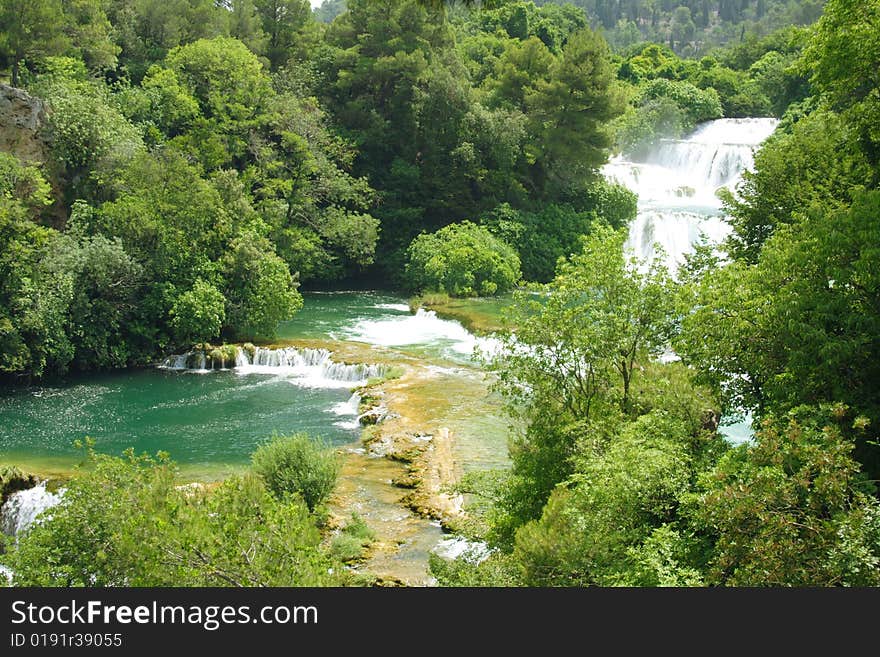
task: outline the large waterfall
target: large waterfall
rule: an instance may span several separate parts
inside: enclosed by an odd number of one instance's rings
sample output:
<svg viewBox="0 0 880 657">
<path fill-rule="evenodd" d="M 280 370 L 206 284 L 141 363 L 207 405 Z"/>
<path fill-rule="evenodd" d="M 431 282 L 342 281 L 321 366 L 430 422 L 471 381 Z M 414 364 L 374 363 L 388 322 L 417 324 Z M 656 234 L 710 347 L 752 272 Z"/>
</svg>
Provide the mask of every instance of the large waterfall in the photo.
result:
<svg viewBox="0 0 880 657">
<path fill-rule="evenodd" d="M 55 493 L 47 491 L 45 481 L 34 487 L 19 491 L 10 496 L 0 509 L 0 530 L 7 535 L 14 536 L 24 530 L 35 522 L 40 514 L 58 504 L 62 498 L 62 491 Z"/>
<path fill-rule="evenodd" d="M 682 263 L 685 256 L 703 234 L 711 243 L 719 243 L 729 232 L 729 225 L 725 222 L 717 192 L 720 188 L 735 189 L 743 171 L 752 167 L 754 149 L 773 133 L 778 121 L 770 118 L 748 118 L 744 119 L 721 119 L 704 123 L 685 139 L 663 141 L 641 161 L 636 162 L 617 157 L 604 167 L 604 172 L 607 177 L 624 185 L 638 194 L 638 216 L 631 225 L 627 248 L 643 259 L 652 259 L 655 255 L 654 243 L 658 243 L 664 250 L 668 265 L 672 268 Z"/>
<path fill-rule="evenodd" d="M 292 382 L 304 387 L 327 388 L 349 388 L 364 385 L 369 379 L 384 376 L 386 369 L 383 365 L 341 363 L 333 360 L 331 352 L 325 349 L 268 348 L 246 345 L 221 348 L 210 352 L 196 351 L 168 357 L 160 367 L 166 369 L 206 373 L 231 366 L 238 374 L 269 374 L 288 377 Z"/>
</svg>

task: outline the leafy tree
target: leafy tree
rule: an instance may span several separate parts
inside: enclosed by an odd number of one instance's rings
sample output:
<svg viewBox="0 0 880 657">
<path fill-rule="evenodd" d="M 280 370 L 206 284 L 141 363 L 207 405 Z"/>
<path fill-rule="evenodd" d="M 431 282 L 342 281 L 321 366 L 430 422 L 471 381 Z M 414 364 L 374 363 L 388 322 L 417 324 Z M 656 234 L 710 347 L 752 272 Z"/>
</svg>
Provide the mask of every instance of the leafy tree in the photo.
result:
<svg viewBox="0 0 880 657">
<path fill-rule="evenodd" d="M 432 234 L 422 234 L 413 241 L 408 250 L 407 279 L 413 291 L 444 291 L 455 296 L 489 296 L 506 292 L 513 288 L 520 278 L 519 258 L 510 246 L 493 237 L 486 229 L 469 222 L 448 226 Z"/>
<path fill-rule="evenodd" d="M 201 279 L 197 279 L 191 289 L 179 296 L 170 310 L 171 320 L 171 325 L 180 344 L 190 344 L 207 341 L 219 336 L 225 321 L 225 307 L 226 301 L 223 295 L 217 288 Z"/>
<path fill-rule="evenodd" d="M 700 477 L 701 490 L 690 506 L 696 523 L 713 537 L 714 547 L 708 569 L 708 583 L 747 586 L 877 585 L 880 559 L 880 527 L 877 522 L 878 505 L 870 487 L 859 474 L 859 465 L 852 457 L 853 443 L 844 436 L 853 418 L 842 405 L 830 408 L 800 407 L 779 418 L 767 418 L 757 434 L 755 447 L 744 446 L 725 454 L 716 468 Z"/>
<path fill-rule="evenodd" d="M 344 576 L 334 575 L 333 562 L 323 554 L 315 521 L 303 503 L 295 499 L 277 500 L 254 475 L 233 476 L 213 491 L 181 489 L 174 486 L 174 467 L 164 456 L 153 459 L 128 452 L 121 458 L 93 454 L 88 467 L 68 482 L 61 503 L 52 509 L 50 516 L 31 526 L 18 540 L 3 560 L 13 568 L 15 585 L 48 586 L 296 586 L 334 585 L 347 581 Z"/>
<path fill-rule="evenodd" d="M 74 349 L 73 366 L 80 370 L 101 369 L 124 367 L 135 360 L 135 353 L 140 357 L 143 346 L 136 335 L 138 320 L 137 304 L 142 295 L 144 276 L 143 266 L 125 252 L 120 239 L 108 239 L 102 235 L 83 237 L 68 232 L 57 240 L 52 251 L 46 254 L 40 266 L 42 276 L 62 280 L 67 276 L 72 280 L 73 294 L 67 309 L 65 332 Z"/>
<path fill-rule="evenodd" d="M 819 109 L 798 121 L 787 131 L 782 131 L 770 139 L 757 153 L 754 170 L 745 172 L 736 197 L 728 196 L 725 201 L 734 229 L 730 245 L 733 256 L 751 263 L 756 260 L 763 244 L 778 227 L 794 222 L 798 216 L 812 207 L 825 208 L 832 211 L 847 206 L 851 201 L 853 192 L 870 184 L 874 172 L 864 156 L 847 136 L 845 124 L 838 115 Z"/>
<path fill-rule="evenodd" d="M 302 306 L 302 298 L 297 289 L 298 284 L 291 275 L 286 263 L 275 254 L 269 241 L 254 234 L 245 234 L 233 240 L 221 262 L 222 269 L 227 283 L 226 289 L 228 330 L 235 339 L 266 339 L 274 336 L 279 322 L 290 319 Z"/>
<path fill-rule="evenodd" d="M 91 71 L 101 72 L 116 67 L 117 57 L 121 49 L 113 40 L 113 27 L 109 21 L 105 9 L 107 3 L 103 0 L 62 0 L 64 19 L 63 31 L 71 47 L 66 53 L 80 57 Z"/>
<path fill-rule="evenodd" d="M 499 377 L 499 390 L 510 402 L 511 412 L 525 420 L 526 430 L 511 443 L 513 473 L 499 530 L 502 541 L 510 539 L 511 531 L 526 521 L 540 517 L 541 510 L 554 487 L 571 475 L 574 450 L 579 440 L 598 440 L 615 426 L 617 418 L 633 411 L 633 391 L 640 365 L 665 347 L 671 332 L 673 315 L 671 282 L 668 273 L 656 262 L 643 274 L 635 262 L 623 253 L 624 232 L 598 226 L 583 242 L 583 252 L 560 261 L 557 276 L 540 297 L 520 296 L 511 319 L 517 331 L 502 338 L 502 347 L 490 365 Z"/>
<path fill-rule="evenodd" d="M 286 62 L 293 48 L 299 45 L 307 28 L 313 20 L 311 6 L 308 0 L 253 0 L 262 23 L 262 26 L 267 38 L 267 45 L 266 54 L 273 67 L 278 67 Z"/>
<path fill-rule="evenodd" d="M 211 0 L 108 0 L 107 15 L 115 29 L 118 43 L 122 49 L 119 58 L 120 65 L 136 82 L 141 79 L 150 66 L 160 61 L 174 48 L 201 39 L 208 39 L 227 35 L 229 27 L 229 10 Z"/>
<path fill-rule="evenodd" d="M 64 23 L 61 0 L 1 0 L 0 5 L 0 22 L 4 27 L 0 36 L 0 51 L 11 64 L 11 81 L 13 86 L 19 86 L 21 67 L 24 62 L 48 55 L 60 54 L 66 46 L 62 29 Z"/>
<path fill-rule="evenodd" d="M 48 127 L 54 161 L 70 185 L 69 195 L 75 197 L 96 195 L 106 176 L 121 167 L 140 151 L 143 145 L 139 131 L 129 123 L 113 102 L 108 89 L 102 84 L 49 74 L 35 85 L 36 89 L 49 103 L 51 111 Z"/>
<path fill-rule="evenodd" d="M 683 333 L 675 349 L 724 392 L 730 407 L 753 409 L 758 417 L 771 413 L 783 413 L 802 404 L 844 403 L 876 424 L 880 407 L 872 382 L 877 375 L 873 368 L 878 317 L 876 307 L 877 282 L 874 270 L 877 213 L 880 193 L 873 191 L 859 195 L 850 209 L 811 212 L 792 225 L 779 229 L 764 245 L 755 266 L 739 261 L 705 275 L 692 308 L 682 321 Z M 859 441 L 858 458 L 869 471 L 876 474 L 879 461 L 872 428 Z"/>
<path fill-rule="evenodd" d="M 43 254 L 50 251 L 57 237 L 57 232 L 36 222 L 46 207 L 52 203 L 50 195 L 51 189 L 38 167 L 23 163 L 11 154 L 0 153 L 0 372 L 10 373 L 41 372 L 57 363 L 65 367 L 71 357 L 71 346 L 63 330 L 64 316 L 72 294 L 72 285 L 69 275 L 52 281 L 40 276 L 39 264 Z"/>
<path fill-rule="evenodd" d="M 539 521 L 527 524 L 517 531 L 513 559 L 523 568 L 525 584 L 536 586 L 612 585 L 625 579 L 630 569 L 634 569 L 628 550 L 640 546 L 652 537 L 652 531 L 675 520 L 680 498 L 689 490 L 692 473 L 686 426 L 660 413 L 650 413 L 618 430 L 607 448 L 597 454 L 589 452 L 575 459 L 574 472 L 565 486 L 554 490 Z M 692 584 L 700 582 L 699 571 L 692 569 L 683 580 Z"/>
<path fill-rule="evenodd" d="M 876 91 L 880 83 L 877 63 L 880 59 L 880 38 L 877 33 L 880 26 L 880 2 L 873 0 L 858 3 L 854 0 L 829 0 L 818 24 L 815 35 L 805 54 L 806 60 L 812 65 L 813 75 L 812 80 L 830 101 L 832 108 L 843 113 L 857 131 L 859 143 L 874 168 L 880 166 L 880 103 Z"/>
<path fill-rule="evenodd" d="M 260 125 L 272 95 L 271 81 L 256 56 L 240 41 L 228 38 L 217 38 L 209 40 L 201 40 L 173 49 L 164 62 L 198 103 L 203 119 L 196 122 L 185 143 L 201 156 L 202 161 L 209 170 L 232 164 L 242 164 L 247 153 L 251 132 Z"/>
</svg>

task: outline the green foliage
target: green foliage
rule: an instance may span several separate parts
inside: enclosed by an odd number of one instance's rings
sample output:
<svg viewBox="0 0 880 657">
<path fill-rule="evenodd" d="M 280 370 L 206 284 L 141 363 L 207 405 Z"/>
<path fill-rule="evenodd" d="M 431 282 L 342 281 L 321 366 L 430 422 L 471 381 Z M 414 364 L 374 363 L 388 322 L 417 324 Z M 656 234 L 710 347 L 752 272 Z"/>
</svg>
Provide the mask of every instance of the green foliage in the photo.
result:
<svg viewBox="0 0 880 657">
<path fill-rule="evenodd" d="M 619 429 L 607 448 L 596 454 L 591 450 L 577 458 L 566 487 L 559 487 L 552 494 L 539 521 L 527 524 L 517 531 L 513 558 L 523 566 L 525 584 L 543 586 L 612 585 L 628 565 L 627 548 L 639 545 L 650 537 L 652 528 L 658 528 L 673 520 L 679 499 L 689 488 L 691 472 L 687 447 L 688 435 L 685 426 L 661 413 L 650 413 Z"/>
<path fill-rule="evenodd" d="M 547 81 L 537 81 L 534 91 L 527 95 L 526 100 L 529 111 L 529 132 L 532 139 L 527 147 L 528 154 L 538 169 L 537 182 L 545 194 L 550 190 L 558 190 L 564 194 L 577 190 L 584 179 L 589 179 L 606 160 L 612 137 L 605 124 L 623 112 L 623 97 L 614 84 L 614 75 L 608 56 L 608 48 L 602 37 L 586 28 L 570 37 L 561 54 L 551 68 Z"/>
<path fill-rule="evenodd" d="M 13 87 L 19 85 L 22 64 L 44 56 L 61 53 L 66 45 L 62 31 L 63 21 L 62 0 L 1 0 L 0 5 L 0 25 L 4 25 L 0 42 L 0 53 L 11 63 Z"/>
<path fill-rule="evenodd" d="M 693 310 L 683 319 L 683 334 L 675 349 L 703 372 L 705 378 L 721 388 L 732 408 L 753 408 L 759 416 L 774 409 L 783 412 L 802 404 L 843 402 L 870 418 L 874 427 L 880 416 L 880 403 L 873 385 L 875 337 L 879 319 L 874 302 L 877 294 L 876 259 L 876 217 L 880 207 L 880 192 L 875 191 L 858 195 L 848 210 L 817 210 L 800 217 L 798 223 L 779 228 L 765 243 L 755 266 L 740 260 L 706 275 L 697 292 Z M 861 458 L 874 472 L 878 466 L 877 449 L 865 441 Z"/>
<path fill-rule="evenodd" d="M 858 474 L 859 466 L 852 456 L 853 443 L 843 435 L 852 420 L 843 407 L 820 409 L 800 407 L 783 417 L 766 419 L 756 437 L 755 447 L 735 449 L 719 461 L 717 468 L 701 477 L 699 495 L 692 501 L 695 524 L 711 534 L 715 545 L 709 567 L 709 583 L 751 586 L 877 585 L 880 554 L 876 521 L 877 501 L 869 496 L 871 489 Z"/>
<path fill-rule="evenodd" d="M 107 88 L 101 84 L 49 76 L 35 85 L 35 90 L 47 100 L 52 110 L 49 123 L 52 150 L 57 164 L 71 184 L 72 190 L 75 194 L 91 191 L 87 183 L 100 184 L 103 176 L 122 166 L 143 148 L 140 132 L 131 125 L 113 103 Z"/>
<path fill-rule="evenodd" d="M 333 562 L 322 553 L 315 520 L 302 502 L 292 497 L 281 500 L 270 494 L 259 479 L 251 475 L 231 477 L 211 492 L 199 487 L 174 487 L 174 466 L 164 458 L 152 459 L 129 452 L 122 458 L 92 455 L 88 467 L 68 482 L 61 503 L 52 509 L 51 515 L 22 533 L 3 560 L 15 571 L 14 585 L 23 586 L 299 586 L 335 585 L 345 581 L 332 573 Z"/>
<path fill-rule="evenodd" d="M 13 373 L 28 371 L 40 373 L 56 364 L 63 368 L 71 358 L 71 347 L 63 332 L 64 316 L 72 294 L 72 285 L 68 275 L 59 280 L 45 275 L 40 261 L 58 238 L 57 232 L 36 222 L 50 202 L 50 187 L 38 167 L 25 164 L 10 154 L 2 153 L 0 157 L 0 372 Z"/>
<path fill-rule="evenodd" d="M 510 411 L 525 420 L 526 431 L 514 439 L 510 447 L 513 470 L 498 531 L 502 542 L 510 540 L 512 529 L 537 517 L 554 487 L 572 475 L 572 457 L 579 440 L 602 440 L 634 406 L 633 390 L 640 368 L 636 366 L 660 352 L 671 334 L 673 316 L 672 285 L 668 273 L 656 262 L 645 274 L 623 253 L 624 232 L 600 226 L 588 237 L 583 238 L 583 252 L 560 262 L 556 279 L 537 296 L 521 293 L 510 321 L 518 329 L 502 338 L 502 349 L 489 365 L 499 376 L 498 388 L 510 402 Z"/>
<path fill-rule="evenodd" d="M 219 335 L 225 319 L 225 307 L 226 301 L 222 293 L 209 283 L 201 279 L 197 279 L 191 289 L 178 297 L 170 311 L 171 325 L 174 330 L 178 341 L 182 344 L 202 342 L 215 338 Z"/>
<path fill-rule="evenodd" d="M 291 318 L 302 306 L 302 298 L 298 291 L 296 282 L 290 274 L 286 263 L 273 253 L 270 241 L 251 234 L 246 234 L 233 241 L 221 264 L 228 284 L 226 293 L 227 305 L 227 316 L 232 334 L 239 340 L 265 339 L 274 336 L 278 323 Z"/>
<path fill-rule="evenodd" d="M 869 185 L 874 174 L 864 155 L 848 136 L 845 123 L 839 115 L 823 110 L 817 110 L 793 124 L 789 130 L 776 134 L 757 152 L 754 171 L 744 173 L 744 180 L 738 190 L 739 198 L 727 197 L 726 204 L 735 230 L 731 238 L 731 252 L 737 258 L 753 263 L 765 241 L 778 227 L 796 222 L 796 217 L 813 208 L 832 210 L 847 206 L 851 202 L 854 192 Z"/>
<path fill-rule="evenodd" d="M 486 560 L 478 561 L 465 555 L 454 560 L 448 560 L 434 554 L 430 555 L 429 565 L 431 574 L 437 581 L 439 586 L 448 587 L 481 587 L 522 586 L 522 580 L 519 574 L 517 565 L 508 555 L 495 551 Z"/>
<path fill-rule="evenodd" d="M 486 229 L 469 222 L 448 226 L 432 234 L 424 234 L 416 238 L 407 251 L 408 259 L 406 274 L 410 288 L 414 291 L 444 291 L 454 296 L 488 296 L 505 293 L 516 285 L 520 277 L 519 258 L 511 247 L 491 235 Z"/>
<path fill-rule="evenodd" d="M 301 497 L 311 511 L 325 501 L 333 491 L 338 473 L 338 462 L 335 454 L 312 438 L 303 433 L 288 437 L 277 437 L 257 449 L 252 456 L 253 471 L 264 481 L 267 488 L 278 499 L 285 499 L 291 495 Z"/>
<path fill-rule="evenodd" d="M 813 71 L 812 81 L 826 97 L 835 111 L 841 112 L 856 133 L 856 138 L 875 169 L 880 163 L 880 98 L 877 91 L 880 81 L 877 63 L 880 59 L 880 37 L 877 32 L 880 25 L 880 2 L 873 0 L 858 2 L 851 0 L 829 0 L 805 55 Z"/>
<path fill-rule="evenodd" d="M 119 238 L 109 239 L 103 236 L 80 237 L 68 232 L 57 240 L 40 265 L 41 276 L 49 280 L 69 280 L 72 291 L 66 310 L 66 321 L 61 334 L 53 339 L 70 341 L 73 358 L 71 365 L 80 370 L 102 369 L 123 367 L 137 358 L 140 346 L 137 331 L 138 316 L 137 305 L 143 295 L 144 268 L 126 252 Z"/>
<path fill-rule="evenodd" d="M 345 563 L 361 560 L 367 549 L 376 539 L 375 534 L 358 513 L 353 513 L 351 518 L 332 540 L 330 551 L 335 558 Z"/>
</svg>

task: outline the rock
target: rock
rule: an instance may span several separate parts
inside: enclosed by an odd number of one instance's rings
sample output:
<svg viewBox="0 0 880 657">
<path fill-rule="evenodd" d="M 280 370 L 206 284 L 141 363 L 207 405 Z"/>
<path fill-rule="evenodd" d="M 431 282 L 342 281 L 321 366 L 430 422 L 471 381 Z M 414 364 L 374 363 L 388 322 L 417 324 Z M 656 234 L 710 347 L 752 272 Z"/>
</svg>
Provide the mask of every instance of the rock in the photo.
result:
<svg viewBox="0 0 880 657">
<path fill-rule="evenodd" d="M 48 149 L 44 131 L 48 118 L 46 105 L 42 100 L 31 95 L 25 91 L 5 84 L 0 84 L 0 151 L 12 153 L 22 160 L 31 163 L 46 163 L 48 159 Z"/>
<path fill-rule="evenodd" d="M 33 475 L 24 473 L 14 466 L 0 467 L 0 506 L 12 495 L 17 492 L 35 487 L 38 483 L 37 478 Z"/>
</svg>

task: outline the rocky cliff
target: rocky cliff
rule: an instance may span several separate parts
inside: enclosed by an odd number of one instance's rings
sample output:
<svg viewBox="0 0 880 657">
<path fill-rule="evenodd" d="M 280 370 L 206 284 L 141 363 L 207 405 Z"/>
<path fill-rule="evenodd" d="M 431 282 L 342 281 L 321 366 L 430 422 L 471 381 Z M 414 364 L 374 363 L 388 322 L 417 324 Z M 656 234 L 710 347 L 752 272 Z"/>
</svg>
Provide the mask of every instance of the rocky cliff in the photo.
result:
<svg viewBox="0 0 880 657">
<path fill-rule="evenodd" d="M 23 90 L 0 83 L 0 151 L 11 152 L 23 160 L 36 163 L 46 163 L 48 159 L 48 151 L 42 130 L 46 123 L 47 116 L 45 103 Z"/>
</svg>

